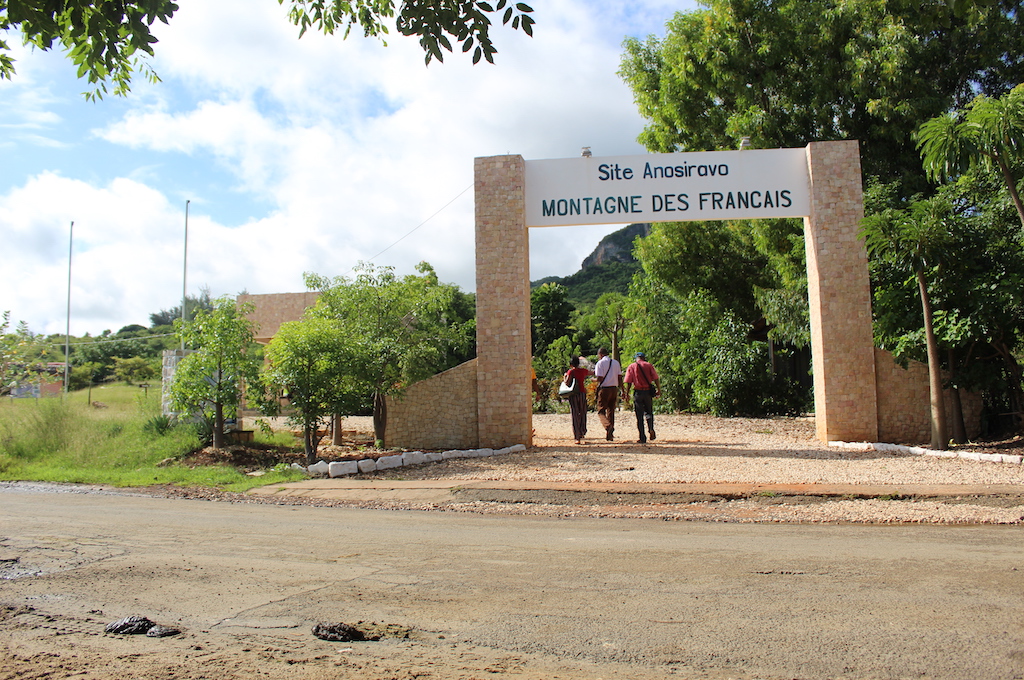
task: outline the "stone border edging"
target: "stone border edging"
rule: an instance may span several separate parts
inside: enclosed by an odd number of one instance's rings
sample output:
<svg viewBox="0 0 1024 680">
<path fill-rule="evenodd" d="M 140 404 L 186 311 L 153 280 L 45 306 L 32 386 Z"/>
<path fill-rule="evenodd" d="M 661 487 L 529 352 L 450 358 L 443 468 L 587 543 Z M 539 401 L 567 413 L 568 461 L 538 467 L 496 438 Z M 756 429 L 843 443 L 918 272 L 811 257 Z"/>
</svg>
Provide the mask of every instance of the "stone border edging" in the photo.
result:
<svg viewBox="0 0 1024 680">
<path fill-rule="evenodd" d="M 331 478 L 375 471 L 423 464 L 458 458 L 479 458 L 525 451 L 527 447 L 521 443 L 497 450 L 488 448 L 425 453 L 418 451 L 414 451 L 377 458 L 369 458 L 357 460 L 326 462 L 322 460 L 308 467 L 293 463 L 291 467 L 313 475 L 327 475 Z"/>
<path fill-rule="evenodd" d="M 908 453 L 919 455 L 925 455 L 943 458 L 958 458 L 978 461 L 1017 464 L 1024 464 L 1024 455 L 1000 454 L 992 454 L 963 451 L 944 451 L 934 450 L 922 447 L 916 447 L 885 443 L 829 441 L 828 445 L 854 450 L 867 451 L 882 451 Z"/>
<path fill-rule="evenodd" d="M 291 467 L 313 475 L 327 475 L 331 478 L 436 462 L 450 459 L 487 457 L 525 451 L 527 446 L 519 444 L 495 450 L 488 448 L 425 453 L 414 451 L 377 458 L 329 462 L 321 460 L 308 467 L 294 463 Z M 885 443 L 829 441 L 828 446 L 860 451 L 873 451 L 906 453 L 944 458 L 956 458 L 986 462 L 1006 463 L 1024 465 L 1024 455 L 982 453 L 963 451 L 939 451 L 926 448 Z"/>
</svg>

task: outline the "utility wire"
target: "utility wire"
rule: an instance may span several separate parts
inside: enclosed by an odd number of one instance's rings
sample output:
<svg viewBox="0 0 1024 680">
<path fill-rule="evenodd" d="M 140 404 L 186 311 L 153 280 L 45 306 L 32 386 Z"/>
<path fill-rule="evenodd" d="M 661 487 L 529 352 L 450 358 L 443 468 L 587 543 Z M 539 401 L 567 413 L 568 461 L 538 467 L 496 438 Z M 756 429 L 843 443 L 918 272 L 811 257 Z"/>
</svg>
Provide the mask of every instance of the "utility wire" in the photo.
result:
<svg viewBox="0 0 1024 680">
<path fill-rule="evenodd" d="M 72 342 L 69 344 L 73 347 L 77 346 L 107 344 L 117 342 L 142 341 L 164 337 L 170 337 L 176 335 L 175 333 L 166 333 L 164 334 L 157 334 L 145 336 L 137 336 L 121 338 L 113 338 L 101 340 L 80 342 Z M 65 343 L 46 343 L 46 346 L 53 347 L 63 347 Z"/>
<path fill-rule="evenodd" d="M 416 231 L 443 211 L 475 185 L 471 183 L 457 195 L 447 203 L 407 233 L 387 247 L 369 259 L 371 262 L 381 255 L 389 250 Z"/>
<path fill-rule="evenodd" d="M 452 204 L 468 191 L 475 184 L 471 183 L 454 197 L 422 222 L 387 247 L 367 260 L 372 261 L 392 248 L 422 227 Z M 87 342 L 74 342 L 70 344 L 73 346 L 88 345 L 94 345 L 128 341 L 133 340 L 148 340 L 153 338 L 168 337 L 176 335 L 175 333 L 167 333 L 140 337 L 107 339 Z M 64 344 L 48 343 L 47 346 L 60 346 Z"/>
</svg>

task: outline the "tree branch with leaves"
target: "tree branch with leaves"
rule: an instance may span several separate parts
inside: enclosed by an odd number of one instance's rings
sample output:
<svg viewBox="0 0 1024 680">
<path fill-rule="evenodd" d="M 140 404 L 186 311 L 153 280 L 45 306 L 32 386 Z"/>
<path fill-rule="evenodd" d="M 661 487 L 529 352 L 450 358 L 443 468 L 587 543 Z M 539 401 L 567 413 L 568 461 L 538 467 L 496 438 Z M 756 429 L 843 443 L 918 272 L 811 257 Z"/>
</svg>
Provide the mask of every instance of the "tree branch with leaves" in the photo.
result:
<svg viewBox="0 0 1024 680">
<path fill-rule="evenodd" d="M 915 201 L 905 210 L 889 209 L 865 218 L 862 224 L 862 232 L 869 253 L 876 257 L 889 259 L 912 272 L 918 288 L 928 361 L 931 414 L 931 449 L 947 450 L 949 441 L 943 393 L 940 347 L 934 330 L 934 317 L 929 287 L 929 273 L 939 266 L 953 226 L 954 217 L 952 206 L 940 196 L 929 199 Z"/>
<path fill-rule="evenodd" d="M 980 95 L 964 108 L 934 117 L 920 126 L 915 135 L 925 171 L 930 179 L 937 182 L 953 179 L 976 167 L 997 170 L 1002 178 L 1016 209 L 1021 225 L 1024 230 L 1024 205 L 1018 189 L 1020 167 L 1024 157 L 1024 84 L 1020 84 L 999 98 Z"/>
<path fill-rule="evenodd" d="M 167 24 L 179 8 L 173 0 L 0 0 L 0 80 L 14 78 L 15 68 L 9 45 L 3 38 L 6 33 L 20 34 L 22 41 L 45 51 L 59 45 L 93 89 L 84 94 L 90 100 L 102 98 L 111 86 L 114 95 L 124 96 L 129 93 L 133 76 L 138 70 L 154 83 L 160 79 L 145 60 L 155 55 L 156 37 L 151 29 L 157 21 Z M 396 12 L 394 0 L 278 0 L 281 5 L 289 4 L 288 18 L 299 28 L 299 38 L 312 28 L 330 35 L 342 29 L 346 39 L 352 28 L 358 26 L 365 36 L 382 37 L 388 33 L 387 22 L 394 18 L 398 32 L 405 36 L 417 36 L 428 65 L 433 58 L 443 62 L 443 50 L 453 52 L 453 40 L 464 53 L 471 51 L 474 65 L 483 59 L 492 64 L 497 50 L 491 38 L 492 16 L 529 36 L 533 36 L 533 9 L 525 3 L 500 0 L 495 4 L 478 0 L 404 0 Z"/>
</svg>

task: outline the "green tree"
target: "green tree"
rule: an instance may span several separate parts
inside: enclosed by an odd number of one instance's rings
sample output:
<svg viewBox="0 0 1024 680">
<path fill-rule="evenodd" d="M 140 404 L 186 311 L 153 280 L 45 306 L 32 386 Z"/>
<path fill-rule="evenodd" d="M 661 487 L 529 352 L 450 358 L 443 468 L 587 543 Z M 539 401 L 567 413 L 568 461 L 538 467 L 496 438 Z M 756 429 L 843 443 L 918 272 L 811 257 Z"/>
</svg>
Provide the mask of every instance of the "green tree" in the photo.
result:
<svg viewBox="0 0 1024 680">
<path fill-rule="evenodd" d="M 889 209 L 864 218 L 862 231 L 868 251 L 872 256 L 890 259 L 910 271 L 916 280 L 921 308 L 927 355 L 931 412 L 931 447 L 938 450 L 946 450 L 949 441 L 942 385 L 940 348 L 934 329 L 933 307 L 929 289 L 929 275 L 939 267 L 941 256 L 949 245 L 951 232 L 955 229 L 952 207 L 941 197 L 916 201 L 904 210 Z"/>
<path fill-rule="evenodd" d="M 351 381 L 348 377 L 352 372 L 353 352 L 347 343 L 350 339 L 336 320 L 317 318 L 305 318 L 298 321 L 283 323 L 266 349 L 265 355 L 267 362 L 263 374 L 268 396 L 273 398 L 286 393 L 291 407 L 296 411 L 292 420 L 302 428 L 307 466 L 314 463 L 319 442 L 318 431 L 325 418 L 339 415 L 350 401 Z"/>
<path fill-rule="evenodd" d="M 635 251 L 646 273 L 681 296 L 700 290 L 707 291 L 715 296 L 723 307 L 729 309 L 742 318 L 752 321 L 758 317 L 754 295 L 754 287 L 770 288 L 775 286 L 776 277 L 768 265 L 768 259 L 757 251 L 750 237 L 749 222 L 712 221 L 707 222 L 663 223 L 655 225 L 648 237 L 638 240 Z"/>
<path fill-rule="evenodd" d="M 255 330 L 254 323 L 245 316 L 255 310 L 251 302 L 237 305 L 232 298 L 223 297 L 216 300 L 212 311 L 199 311 L 193 319 L 184 323 L 177 321 L 175 327 L 182 341 L 195 351 L 182 359 L 177 366 L 170 388 L 172 409 L 184 415 L 202 414 L 212 424 L 213 448 L 223 448 L 225 443 L 224 418 L 236 415 L 245 385 L 258 385 L 259 356 L 251 351 Z"/>
<path fill-rule="evenodd" d="M 154 337 L 153 329 L 146 329 L 140 326 L 131 326 L 123 328 L 113 335 L 108 329 L 96 337 L 88 335 L 80 338 L 71 338 L 71 365 L 94 364 L 99 368 L 95 376 L 96 381 L 105 381 L 115 376 L 116 365 L 119 360 L 139 358 L 156 364 L 163 350 L 176 345 L 172 337 Z M 58 339 L 63 345 L 63 335 Z"/>
<path fill-rule="evenodd" d="M 93 362 L 71 366 L 68 389 L 73 391 L 90 388 L 98 381 L 103 369 L 102 365 Z M 91 390 L 89 397 L 91 402 Z"/>
<path fill-rule="evenodd" d="M 538 356 L 535 361 L 538 379 L 544 381 L 545 385 L 551 386 L 560 382 L 562 376 L 570 366 L 569 362 L 572 357 L 581 355 L 580 346 L 574 342 L 570 336 L 561 336 L 553 341 L 545 350 L 543 354 Z M 550 392 L 545 397 L 551 397 Z"/>
<path fill-rule="evenodd" d="M 766 344 L 747 341 L 746 335 L 750 326 L 728 309 L 722 308 L 714 298 L 705 291 L 697 291 L 687 296 L 677 318 L 680 341 L 668 351 L 662 350 L 669 358 L 672 370 L 689 383 L 693 408 L 721 417 L 738 415 L 759 416 L 764 415 L 772 388 Z"/>
<path fill-rule="evenodd" d="M 687 296 L 678 294 L 663 281 L 642 271 L 634 277 L 630 289 L 628 313 L 632 321 L 623 343 L 623 351 L 628 360 L 623 362 L 623 370 L 630 362 L 628 358 L 642 350 L 651 362 L 659 369 L 663 398 L 656 401 L 670 405 L 673 410 L 693 410 L 692 382 L 686 378 L 686 369 L 673 359 L 682 336 L 680 332 L 680 320 L 686 309 L 683 301 Z"/>
<path fill-rule="evenodd" d="M 631 87 L 641 115 L 649 121 L 639 140 L 652 152 L 736 149 L 743 137 L 749 137 L 754 147 L 802 147 L 811 141 L 860 139 L 864 172 L 888 180 L 907 177 L 910 192 L 925 188 L 911 134 L 922 121 L 968 102 L 979 91 L 995 97 L 1024 79 L 1024 13 L 1018 1 L 980 3 L 963 15 L 942 5 L 893 0 L 777 0 L 705 0 L 703 9 L 677 13 L 667 26 L 665 38 L 627 39 L 620 74 Z"/>
<path fill-rule="evenodd" d="M 531 320 L 533 353 L 540 356 L 557 339 L 571 333 L 572 317 L 575 308 L 568 300 L 566 287 L 554 282 L 544 284 L 531 290 Z"/>
<path fill-rule="evenodd" d="M 211 311 L 214 307 L 209 288 L 203 287 L 199 296 L 185 296 L 185 320 L 192 320 L 199 310 Z M 174 307 L 150 314 L 151 328 L 167 326 L 173 326 L 174 322 L 182 318 L 182 307 L 180 304 Z"/>
<path fill-rule="evenodd" d="M 990 414 L 1024 413 L 1022 370 L 1017 357 L 1024 332 L 1024 301 L 1019 294 L 1024 287 L 1024 252 L 1016 210 L 1007 196 L 999 173 L 975 169 L 938 188 L 938 196 L 950 207 L 956 222 L 943 249 L 940 265 L 929 270 L 928 291 L 933 306 L 934 328 L 946 372 L 945 382 L 952 400 L 950 429 L 953 440 L 961 444 L 967 437 L 960 427 L 959 390 L 983 393 Z M 908 276 L 907 264 L 890 257 L 872 257 L 871 264 L 875 337 L 876 345 L 892 352 L 897 361 L 928 361 L 916 276 Z M 865 195 L 866 209 L 871 213 L 906 212 L 912 202 L 899 198 L 900 190 L 883 185 L 871 185 Z M 988 418 L 992 432 L 1001 427 L 1002 416 Z M 1013 418 L 1013 429 L 1019 431 L 1022 421 L 1020 415 Z"/>
<path fill-rule="evenodd" d="M 624 341 L 626 356 L 643 350 L 662 374 L 662 391 L 666 398 L 659 407 L 709 412 L 721 416 L 801 413 L 807 408 L 810 394 L 796 380 L 772 374 L 767 344 L 749 341 L 750 322 L 728 306 L 712 291 L 702 287 L 674 288 L 661 279 L 644 272 L 636 276 L 631 287 L 628 313 L 632 320 Z"/>
<path fill-rule="evenodd" d="M 151 362 L 142 357 L 137 356 L 128 358 L 114 358 L 114 375 L 117 379 L 129 384 L 129 385 L 154 378 L 158 375 L 158 371 Z"/>
<path fill-rule="evenodd" d="M 431 376 L 449 366 L 448 362 L 469 344 L 467 330 L 474 326 L 453 312 L 459 291 L 454 285 L 440 283 L 432 267 L 423 261 L 417 267 L 418 275 L 396 276 L 392 267 L 377 267 L 368 263 L 359 263 L 354 279 L 339 277 L 332 279 L 313 274 L 306 274 L 306 286 L 321 292 L 316 305 L 308 314 L 313 318 L 331 320 L 337 323 L 351 353 L 349 376 L 363 391 L 372 394 L 375 438 L 382 446 L 385 442 L 387 419 L 386 396 L 400 394 L 408 384 Z"/>
<path fill-rule="evenodd" d="M 581 316 L 581 326 L 596 332 L 602 343 L 606 343 L 609 347 L 611 356 L 616 360 L 621 362 L 620 356 L 621 342 L 623 335 L 632 320 L 628 312 L 629 302 L 627 296 L 617 293 L 605 293 L 598 298 L 592 310 Z"/>
<path fill-rule="evenodd" d="M 915 135 L 926 172 L 930 179 L 940 182 L 954 178 L 976 167 L 998 171 L 1012 200 L 1024 230 L 1024 205 L 1018 191 L 1020 169 L 1024 156 L 1024 84 L 1020 84 L 1001 97 L 978 96 L 963 109 L 942 114 L 923 123 Z"/>
<path fill-rule="evenodd" d="M 768 334 L 770 341 L 798 348 L 806 347 L 810 342 L 810 334 L 806 258 L 802 219 L 766 219 L 750 221 L 748 237 L 753 248 L 765 261 L 765 270 L 772 275 L 752 284 L 755 306 L 770 328 Z"/>
<path fill-rule="evenodd" d="M 21 383 L 25 381 L 47 361 L 47 347 L 41 343 L 39 337 L 32 333 L 26 322 L 19 322 L 14 329 L 11 328 L 9 311 L 5 311 L 0 322 L 0 396 L 7 395 Z"/>
<path fill-rule="evenodd" d="M 157 40 L 150 27 L 157 21 L 167 24 L 179 7 L 171 0 L 0 0 L 0 31 L 18 33 L 26 43 L 45 51 L 59 44 L 84 78 L 95 88 L 85 96 L 92 98 L 102 97 L 112 84 L 114 94 L 123 96 L 129 92 L 133 74 L 138 69 L 151 80 L 158 79 L 144 59 L 153 55 Z M 417 36 L 428 64 L 434 58 L 443 61 L 442 49 L 453 52 L 453 40 L 463 53 L 472 51 L 473 64 L 483 59 L 492 62 L 496 50 L 490 37 L 491 17 L 501 17 L 501 22 L 532 36 L 533 25 L 532 8 L 524 3 L 500 0 L 495 4 L 478 0 L 403 0 L 396 13 L 394 0 L 278 0 L 281 5 L 287 4 L 289 20 L 299 27 L 300 38 L 310 27 L 330 35 L 341 29 L 345 38 L 355 26 L 366 36 L 381 37 L 389 32 L 385 22 L 394 18 L 399 33 L 405 36 Z M 0 79 L 10 79 L 15 71 L 8 44 L 0 39 Z"/>
</svg>

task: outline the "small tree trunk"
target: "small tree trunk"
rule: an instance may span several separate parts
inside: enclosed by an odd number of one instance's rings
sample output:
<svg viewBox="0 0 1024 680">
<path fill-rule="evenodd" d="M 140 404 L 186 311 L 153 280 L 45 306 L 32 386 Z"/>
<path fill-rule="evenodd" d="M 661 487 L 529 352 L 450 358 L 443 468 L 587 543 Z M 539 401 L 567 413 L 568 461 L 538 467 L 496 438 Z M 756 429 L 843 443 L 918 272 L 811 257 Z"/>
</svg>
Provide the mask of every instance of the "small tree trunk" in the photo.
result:
<svg viewBox="0 0 1024 680">
<path fill-rule="evenodd" d="M 214 403 L 215 409 L 213 428 L 213 440 L 212 444 L 214 449 L 220 449 L 224 448 L 225 441 L 224 430 L 223 404 L 219 401 Z"/>
<path fill-rule="evenodd" d="M 378 391 L 374 392 L 374 404 L 373 419 L 375 443 L 381 447 L 385 446 L 385 436 L 387 421 L 387 407 L 384 395 Z"/>
<path fill-rule="evenodd" d="M 992 343 L 994 347 L 1001 357 L 1009 377 L 1008 386 L 1011 404 L 1010 409 L 1013 415 L 1014 433 L 1024 432 L 1024 388 L 1021 367 L 1006 343 L 1000 340 Z"/>
<path fill-rule="evenodd" d="M 1004 180 L 1018 214 L 1018 217 L 1024 231 L 1024 204 L 1017 190 L 1016 181 L 1007 163 L 1001 156 L 997 156 L 996 161 L 1004 178 Z"/>
<path fill-rule="evenodd" d="M 343 440 L 342 423 L 345 417 L 343 416 L 335 414 L 332 418 L 332 445 L 339 446 L 343 445 Z"/>
<path fill-rule="evenodd" d="M 950 404 L 951 430 L 951 436 L 954 443 L 959 444 L 964 444 L 968 442 L 963 414 L 961 397 L 959 388 L 952 387 L 950 391 L 951 405 Z"/>
<path fill-rule="evenodd" d="M 948 439 L 942 389 L 941 371 L 938 346 L 934 333 L 932 318 L 932 313 L 923 270 L 919 269 L 916 273 L 923 312 L 928 361 L 931 410 L 931 448 L 938 450 L 946 450 L 948 446 Z"/>
<path fill-rule="evenodd" d="M 964 421 L 961 396 L 959 388 L 956 386 L 958 373 L 956 359 L 954 350 L 951 347 L 948 351 L 948 362 L 951 380 L 950 381 L 951 386 L 950 391 L 951 403 L 950 410 L 952 438 L 956 444 L 963 444 L 967 442 L 966 430 Z"/>
<path fill-rule="evenodd" d="M 304 450 L 307 466 L 312 465 L 316 462 L 317 443 L 316 440 L 316 430 L 318 426 L 317 421 L 304 423 Z"/>
</svg>

